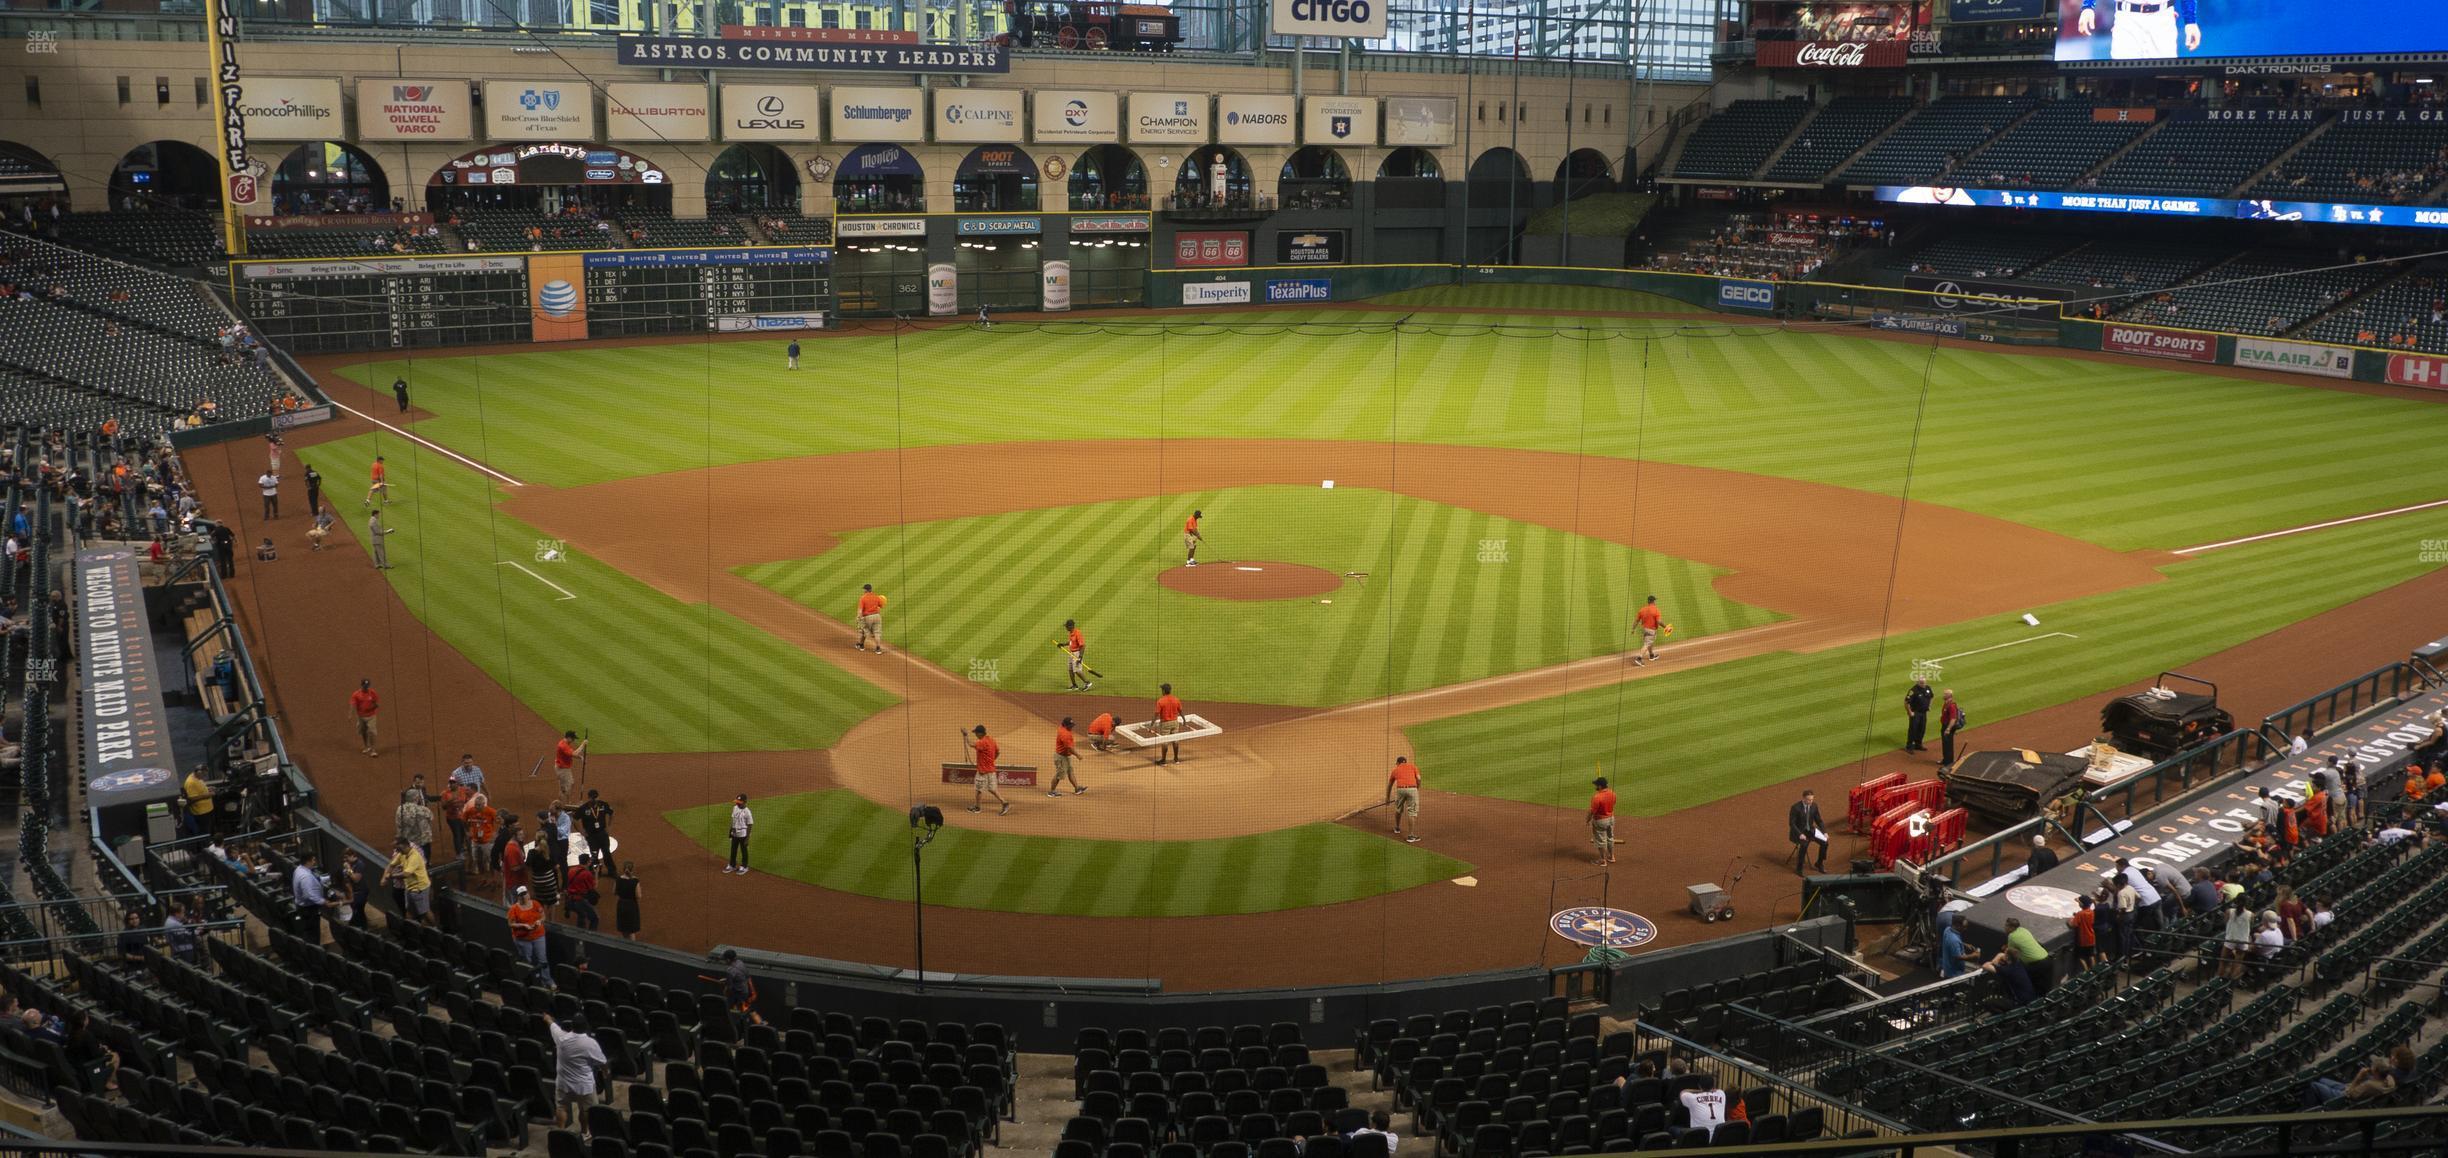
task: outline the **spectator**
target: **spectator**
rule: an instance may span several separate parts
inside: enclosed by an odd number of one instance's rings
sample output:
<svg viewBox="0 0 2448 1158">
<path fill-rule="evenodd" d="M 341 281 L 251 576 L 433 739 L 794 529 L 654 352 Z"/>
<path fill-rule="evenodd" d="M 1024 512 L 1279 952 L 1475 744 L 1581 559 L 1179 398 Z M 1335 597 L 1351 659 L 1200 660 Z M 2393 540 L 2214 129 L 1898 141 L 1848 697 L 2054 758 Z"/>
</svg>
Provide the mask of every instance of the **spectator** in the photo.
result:
<svg viewBox="0 0 2448 1158">
<path fill-rule="evenodd" d="M 447 782 L 441 801 L 441 816 L 450 834 L 454 858 L 466 860 L 469 844 L 469 831 L 465 813 L 467 802 L 474 794 L 472 789 L 454 779 Z"/>
<path fill-rule="evenodd" d="M 2095 923 L 2096 913 L 2092 897 L 2078 895 L 2076 912 L 2066 920 L 2074 939 L 2071 951 L 2073 971 L 2078 973 L 2087 969 L 2098 960 Z"/>
<path fill-rule="evenodd" d="M 198 763 L 183 781 L 182 789 L 187 805 L 182 811 L 183 828 L 188 836 L 199 836 L 209 832 L 211 825 L 211 817 L 215 804 L 213 792 L 203 777 L 204 766 Z"/>
<path fill-rule="evenodd" d="M 1714 1129 L 1726 1120 L 1726 1096 L 1712 1073 L 1702 1072 L 1698 1077 L 1698 1087 L 1682 1091 L 1678 1099 L 1685 1108 L 1689 1122 L 1688 1130 L 1713 1136 Z"/>
<path fill-rule="evenodd" d="M 601 799 L 599 791 L 591 788 L 587 790 L 585 801 L 573 811 L 589 851 L 603 863 L 608 864 L 613 850 L 608 827 L 615 810 L 609 803 Z"/>
<path fill-rule="evenodd" d="M 2288 941 L 2300 940 L 2309 930 L 2309 909 L 2300 900 L 2291 886 L 2281 883 L 2276 889 L 2274 909 L 2279 918 L 2281 929 Z"/>
<path fill-rule="evenodd" d="M 1936 963 L 1937 972 L 1941 978 L 1951 978 L 1963 972 L 1966 964 L 1977 957 L 1977 951 L 1967 948 L 1963 939 L 1963 932 L 1968 926 L 1967 920 L 1962 913 L 1952 913 L 1945 917 L 1940 937 Z"/>
<path fill-rule="evenodd" d="M 433 833 L 433 818 L 431 810 L 425 802 L 421 787 L 404 793 L 402 802 L 395 811 L 395 838 L 409 843 L 424 851 L 430 849 Z"/>
<path fill-rule="evenodd" d="M 546 939 L 546 917 L 543 907 L 534 900 L 528 887 L 520 885 L 511 895 L 511 903 L 506 912 L 514 952 L 518 959 L 530 967 L 538 984 L 552 987 Z"/>
<path fill-rule="evenodd" d="M 2393 1092 L 2397 1084 L 2390 1071 L 2388 1059 L 2375 1057 L 2357 1071 L 2349 1082 L 2341 1082 L 2326 1078 L 2315 1079 L 2306 1090 L 2303 1109 L 2318 1109 L 2341 1098 L 2352 1102 Z"/>
<path fill-rule="evenodd" d="M 27 1035 L 36 1040 L 62 1045 L 65 1037 L 65 1026 L 58 1018 L 48 1017 L 37 1009 L 27 1008 L 21 1012 L 20 1020 Z"/>
<path fill-rule="evenodd" d="M 490 875 L 499 870 L 496 840 L 499 816 L 490 803 L 488 796 L 479 790 L 469 794 L 462 810 L 463 820 L 467 827 L 470 857 L 473 862 L 473 871 L 479 875 Z"/>
<path fill-rule="evenodd" d="M 2104 873 L 2101 900 L 2109 918 L 2113 944 L 2110 955 L 2121 958 L 2134 951 L 2137 927 L 2136 914 L 2139 909 L 2139 894 L 2128 879 L 2116 872 Z"/>
<path fill-rule="evenodd" d="M 485 777 L 482 769 L 476 763 L 471 753 L 463 753 L 462 760 L 450 773 L 449 780 L 453 783 L 462 784 L 477 792 L 483 792 L 486 787 Z"/>
<path fill-rule="evenodd" d="M 2191 871 L 2192 882 L 2186 897 L 2186 906 L 2188 911 L 2195 914 L 2203 914 L 2215 911 L 2223 901 L 2222 890 L 2206 868 L 2197 868 Z"/>
<path fill-rule="evenodd" d="M 375 876 L 365 854 L 351 851 L 343 868 L 343 876 L 349 896 L 347 924 L 360 929 L 368 927 L 371 891 Z"/>
<path fill-rule="evenodd" d="M 2267 962 L 2275 958 L 2287 943 L 2278 914 L 2273 911 L 2264 911 L 2261 915 L 2258 928 L 2253 937 L 2252 949 L 2256 961 Z"/>
<path fill-rule="evenodd" d="M 587 1033 L 583 1022 L 574 1022 L 566 1029 L 547 1011 L 544 1018 L 553 1043 L 555 1063 L 555 1125 L 579 1130 L 583 1141 L 590 1137 L 586 1121 L 587 1111 L 596 1101 L 597 1091 L 609 1083 L 608 1061 L 599 1043 Z"/>
<path fill-rule="evenodd" d="M 394 851 L 383 877 L 401 890 L 404 902 L 403 911 L 409 918 L 421 924 L 431 925 L 431 887 L 426 860 L 414 843 L 403 838 L 395 841 Z"/>
<path fill-rule="evenodd" d="M 120 1055 L 102 1044 L 92 1030 L 91 1016 L 86 1010 L 76 1009 L 67 1014 L 60 1044 L 68 1062 L 80 1072 L 100 1078 L 106 1090 L 115 1091 L 119 1088 L 116 1079 L 121 1062 Z"/>
<path fill-rule="evenodd" d="M 163 932 L 165 943 L 173 958 L 191 965 L 198 964 L 200 946 L 197 933 L 187 920 L 187 911 L 183 902 L 174 901 L 169 904 Z"/>
<path fill-rule="evenodd" d="M 2311 903 L 2311 914 L 2309 918 L 2309 929 L 2314 935 L 2329 927 L 2336 919 L 2326 898 L 2315 898 Z"/>
<path fill-rule="evenodd" d="M 598 898 L 596 877 L 591 856 L 582 853 L 570 874 L 564 898 L 564 912 L 577 926 L 590 930 L 600 929 L 600 921 L 596 905 Z"/>
<path fill-rule="evenodd" d="M 519 820 L 514 814 L 502 817 L 502 828 L 493 845 L 494 853 L 503 885 L 503 896 L 508 897 L 529 884 L 525 845 L 519 836 Z"/>
<path fill-rule="evenodd" d="M 132 908 L 124 913 L 123 931 L 117 939 L 117 951 L 121 961 L 128 966 L 141 968 L 147 960 L 146 936 L 141 930 L 141 914 Z"/>
<path fill-rule="evenodd" d="M 615 880 L 616 902 L 616 930 L 626 939 L 635 941 L 641 928 L 640 899 L 640 882 L 637 876 L 634 860 L 624 861 Z"/>
<path fill-rule="evenodd" d="M 563 863 L 555 860 L 549 840 L 540 838 L 529 844 L 525 851 L 528 884 L 539 902 L 548 906 L 558 904 L 561 893 Z"/>
<path fill-rule="evenodd" d="M 291 874 L 291 892 L 299 936 L 311 944 L 319 944 L 321 940 L 321 920 L 325 912 L 334 902 L 329 898 L 323 878 L 316 868 L 317 856 L 309 849 L 301 855 Z"/>
<path fill-rule="evenodd" d="M 2025 880 L 2029 881 L 2058 866 L 2059 858 L 2048 845 L 2046 833 L 2034 833 L 2032 840 L 2033 849 L 2027 862 Z"/>
</svg>

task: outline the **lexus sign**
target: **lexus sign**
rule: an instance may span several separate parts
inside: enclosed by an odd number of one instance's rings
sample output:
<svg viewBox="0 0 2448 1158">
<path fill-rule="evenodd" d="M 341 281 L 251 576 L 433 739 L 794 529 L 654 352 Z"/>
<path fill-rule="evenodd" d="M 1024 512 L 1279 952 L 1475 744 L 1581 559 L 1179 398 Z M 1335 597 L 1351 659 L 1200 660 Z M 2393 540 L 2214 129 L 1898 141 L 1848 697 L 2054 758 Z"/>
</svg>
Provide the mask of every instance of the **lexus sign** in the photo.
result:
<svg viewBox="0 0 2448 1158">
<path fill-rule="evenodd" d="M 1908 65 L 1909 43 L 1903 40 L 1828 42 L 1762 41 L 1757 44 L 1756 63 L 1762 67 L 1786 67 L 1832 69 L 1897 68 Z"/>
</svg>

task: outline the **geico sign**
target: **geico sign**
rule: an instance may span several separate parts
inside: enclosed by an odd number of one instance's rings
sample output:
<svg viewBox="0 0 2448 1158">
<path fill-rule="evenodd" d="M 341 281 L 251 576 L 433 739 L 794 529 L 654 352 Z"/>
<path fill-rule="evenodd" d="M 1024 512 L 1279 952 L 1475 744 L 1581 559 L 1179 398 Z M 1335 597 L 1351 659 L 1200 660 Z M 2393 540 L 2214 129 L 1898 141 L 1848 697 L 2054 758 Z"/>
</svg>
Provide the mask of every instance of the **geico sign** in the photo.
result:
<svg viewBox="0 0 2448 1158">
<path fill-rule="evenodd" d="M 1775 291 L 1773 287 L 1761 284 L 1727 281 L 1721 281 L 1718 290 L 1719 303 L 1725 306 L 1744 309 L 1769 310 L 1774 308 Z"/>
<path fill-rule="evenodd" d="M 1386 36 L 1387 18 L 1382 0 L 1271 0 L 1272 32 L 1285 35 L 1309 35 L 1380 39 Z"/>
</svg>

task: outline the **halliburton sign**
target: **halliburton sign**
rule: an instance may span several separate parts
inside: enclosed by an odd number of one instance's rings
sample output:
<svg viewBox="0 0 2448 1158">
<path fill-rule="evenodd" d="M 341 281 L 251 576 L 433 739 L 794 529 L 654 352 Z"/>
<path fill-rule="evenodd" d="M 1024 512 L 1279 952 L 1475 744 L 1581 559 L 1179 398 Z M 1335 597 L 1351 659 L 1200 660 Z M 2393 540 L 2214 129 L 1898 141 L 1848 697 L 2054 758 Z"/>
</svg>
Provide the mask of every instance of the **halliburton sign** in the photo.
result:
<svg viewBox="0 0 2448 1158">
<path fill-rule="evenodd" d="M 1756 62 L 1759 67 L 1834 68 L 1849 69 L 1906 67 L 1909 56 L 1909 43 L 1903 40 L 1832 42 L 1762 41 L 1757 44 Z"/>
<path fill-rule="evenodd" d="M 2157 329 L 2152 327 L 2110 324 L 2103 328 L 2102 347 L 2106 351 L 2208 363 L 2217 361 L 2217 337 L 2211 334 Z"/>
</svg>

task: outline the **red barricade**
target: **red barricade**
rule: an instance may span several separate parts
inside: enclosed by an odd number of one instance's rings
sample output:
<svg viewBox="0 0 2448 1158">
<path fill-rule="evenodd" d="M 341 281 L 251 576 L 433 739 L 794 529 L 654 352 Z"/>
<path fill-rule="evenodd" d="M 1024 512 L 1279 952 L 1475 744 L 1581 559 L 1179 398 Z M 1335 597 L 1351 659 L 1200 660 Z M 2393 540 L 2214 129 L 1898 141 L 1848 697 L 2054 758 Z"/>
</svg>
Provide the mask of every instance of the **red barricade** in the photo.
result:
<svg viewBox="0 0 2448 1158">
<path fill-rule="evenodd" d="M 1871 831 L 1872 822 L 1880 810 L 1875 805 L 1875 797 L 1879 791 L 1905 783 L 1906 775 L 1901 772 L 1893 772 L 1857 784 L 1850 789 L 1848 795 L 1848 828 L 1857 836 Z"/>
<path fill-rule="evenodd" d="M 1879 791 L 1873 799 L 1873 812 L 1882 814 L 1906 802 L 1916 803 L 1935 812 L 1945 805 L 1945 781 L 1938 779 L 1930 779 L 1894 785 Z"/>
<path fill-rule="evenodd" d="M 1881 813 L 1873 822 L 1870 836 L 1871 854 L 1878 871 L 1887 871 L 1898 856 L 1906 855 L 1911 837 L 1911 819 L 1927 813 L 1928 809 L 1920 803 L 1907 801 Z"/>
</svg>

